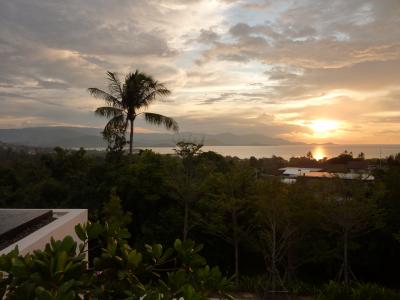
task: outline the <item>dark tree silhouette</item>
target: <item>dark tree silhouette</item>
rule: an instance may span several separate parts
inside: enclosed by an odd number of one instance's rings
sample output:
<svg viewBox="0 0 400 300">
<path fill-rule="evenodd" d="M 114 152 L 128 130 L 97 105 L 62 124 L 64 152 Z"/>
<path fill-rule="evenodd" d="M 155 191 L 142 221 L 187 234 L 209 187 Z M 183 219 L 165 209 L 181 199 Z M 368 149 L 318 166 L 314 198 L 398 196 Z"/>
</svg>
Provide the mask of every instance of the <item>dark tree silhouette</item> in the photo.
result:
<svg viewBox="0 0 400 300">
<path fill-rule="evenodd" d="M 146 122 L 159 126 L 161 125 L 170 130 L 178 131 L 178 124 L 174 119 L 158 114 L 147 112 L 145 111 L 154 101 L 170 94 L 170 90 L 147 74 L 137 70 L 133 73 L 128 73 L 125 78 L 125 81 L 122 83 L 116 73 L 107 71 L 107 78 L 109 83 L 107 92 L 97 88 L 89 88 L 88 91 L 93 96 L 105 100 L 107 106 L 98 107 L 95 112 L 98 115 L 108 118 L 109 120 L 104 129 L 103 134 L 104 138 L 110 142 L 118 140 L 121 145 L 121 137 L 124 140 L 126 132 L 130 126 L 129 153 L 132 155 L 134 126 L 134 122 L 139 115 L 143 115 Z M 114 138 L 116 134 L 120 137 L 119 139 Z"/>
</svg>

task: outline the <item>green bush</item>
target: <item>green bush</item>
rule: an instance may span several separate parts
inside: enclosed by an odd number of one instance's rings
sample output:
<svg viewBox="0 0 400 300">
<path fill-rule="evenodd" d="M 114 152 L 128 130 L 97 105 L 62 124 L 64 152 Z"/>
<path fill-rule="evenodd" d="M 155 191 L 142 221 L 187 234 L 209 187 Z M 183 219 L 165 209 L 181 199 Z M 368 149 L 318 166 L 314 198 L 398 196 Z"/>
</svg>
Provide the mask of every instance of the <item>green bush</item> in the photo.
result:
<svg viewBox="0 0 400 300">
<path fill-rule="evenodd" d="M 81 299 L 140 299 L 170 299 L 182 297 L 186 300 L 205 299 L 211 295 L 223 298 L 228 298 L 226 291 L 232 286 L 231 280 L 224 277 L 217 267 L 211 268 L 207 265 L 205 260 L 199 253 L 202 247 L 189 240 L 185 241 L 176 240 L 172 248 L 165 249 L 159 244 L 147 245 L 143 251 L 131 248 L 126 240 L 127 234 L 122 228 L 95 223 L 76 227 L 76 232 L 83 243 L 78 247 L 77 243 L 69 236 L 60 241 L 51 240 L 44 250 L 36 251 L 25 256 L 20 256 L 17 249 L 6 255 L 0 256 L 0 271 L 4 272 L 0 278 L 0 298 L 6 295 L 6 299 L 70 300 Z M 92 259 L 90 266 L 86 260 L 86 250 L 88 243 L 96 245 L 101 247 L 101 253 Z"/>
<path fill-rule="evenodd" d="M 263 295 L 265 291 L 269 284 L 268 278 L 265 276 L 241 276 L 239 284 L 238 290 L 247 292 L 251 292 L 255 293 L 259 295 Z"/>
<path fill-rule="evenodd" d="M 288 284 L 287 287 L 290 293 L 296 296 L 304 296 L 315 295 L 316 293 L 317 288 L 315 285 L 307 283 L 300 281 L 295 281 Z"/>
<path fill-rule="evenodd" d="M 350 286 L 343 285 L 343 284 L 331 281 L 330 283 L 323 286 L 317 295 L 317 300 L 400 300 L 400 294 L 392 290 L 386 289 L 373 283 L 358 283 L 354 285 Z"/>
</svg>

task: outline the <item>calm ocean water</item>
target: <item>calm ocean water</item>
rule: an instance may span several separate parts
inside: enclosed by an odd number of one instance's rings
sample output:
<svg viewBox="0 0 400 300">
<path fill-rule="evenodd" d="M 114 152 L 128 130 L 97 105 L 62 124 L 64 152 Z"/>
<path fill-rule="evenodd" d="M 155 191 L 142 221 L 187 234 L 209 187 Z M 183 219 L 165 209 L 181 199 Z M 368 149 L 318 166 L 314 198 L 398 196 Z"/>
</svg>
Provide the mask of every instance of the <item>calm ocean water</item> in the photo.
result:
<svg viewBox="0 0 400 300">
<path fill-rule="evenodd" d="M 342 153 L 346 150 L 353 153 L 356 157 L 359 153 L 363 152 L 366 158 L 384 158 L 390 155 L 400 153 L 400 145 L 283 145 L 281 146 L 204 146 L 202 151 L 214 151 L 225 156 L 236 156 L 240 158 L 248 158 L 252 156 L 258 158 L 267 157 L 271 157 L 274 155 L 282 157 L 286 159 L 293 157 L 305 156 L 309 150 L 311 151 L 316 159 L 321 159 L 324 157 L 333 157 Z M 172 147 L 151 147 L 152 150 L 158 153 L 165 154 L 170 154 L 174 152 Z"/>
</svg>

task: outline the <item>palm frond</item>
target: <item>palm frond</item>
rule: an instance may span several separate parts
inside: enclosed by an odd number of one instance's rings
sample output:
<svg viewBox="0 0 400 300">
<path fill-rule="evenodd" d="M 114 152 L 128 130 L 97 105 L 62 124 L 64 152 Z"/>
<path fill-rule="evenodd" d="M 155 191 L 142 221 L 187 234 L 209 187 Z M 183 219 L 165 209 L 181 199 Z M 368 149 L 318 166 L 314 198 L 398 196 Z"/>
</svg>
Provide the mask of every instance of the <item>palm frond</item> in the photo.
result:
<svg viewBox="0 0 400 300">
<path fill-rule="evenodd" d="M 171 94 L 171 91 L 165 87 L 165 86 L 161 84 L 162 85 L 158 85 L 156 91 L 157 95 L 162 96 L 167 96 Z"/>
<path fill-rule="evenodd" d="M 160 101 L 164 101 L 162 97 L 167 96 L 171 94 L 171 91 L 169 90 L 161 84 L 155 81 L 148 84 L 150 85 L 145 85 L 142 90 L 139 99 L 135 105 L 136 108 L 140 108 L 142 107 L 146 108 L 156 100 Z"/>
<path fill-rule="evenodd" d="M 178 131 L 179 129 L 179 127 L 176 121 L 172 118 L 164 116 L 159 114 L 151 113 L 144 113 L 145 121 L 151 124 L 159 126 L 163 126 L 167 129 L 169 130 Z"/>
<path fill-rule="evenodd" d="M 108 81 L 109 79 L 109 85 L 108 87 L 111 94 L 118 98 L 122 99 L 123 95 L 123 92 L 121 82 L 117 74 L 109 71 L 107 71 Z"/>
<path fill-rule="evenodd" d="M 106 107 L 99 107 L 95 110 L 95 114 L 102 117 L 111 118 L 116 117 L 123 114 L 124 112 L 122 109 L 108 106 Z"/>
<path fill-rule="evenodd" d="M 158 96 L 162 96 L 161 97 L 170 95 L 171 93 L 171 91 L 161 85 L 162 86 L 156 86 L 153 90 L 153 88 L 148 91 L 144 96 L 144 101 L 153 100 Z"/>
<path fill-rule="evenodd" d="M 125 133 L 126 129 L 126 120 L 124 115 L 119 115 L 114 117 L 106 124 L 106 125 L 103 132 L 103 135 L 107 135 L 107 134 L 119 132 L 121 133 Z"/>
<path fill-rule="evenodd" d="M 88 88 L 88 92 L 93 96 L 96 98 L 103 99 L 109 105 L 116 107 L 122 108 L 122 103 L 115 97 L 109 93 L 97 88 Z"/>
</svg>

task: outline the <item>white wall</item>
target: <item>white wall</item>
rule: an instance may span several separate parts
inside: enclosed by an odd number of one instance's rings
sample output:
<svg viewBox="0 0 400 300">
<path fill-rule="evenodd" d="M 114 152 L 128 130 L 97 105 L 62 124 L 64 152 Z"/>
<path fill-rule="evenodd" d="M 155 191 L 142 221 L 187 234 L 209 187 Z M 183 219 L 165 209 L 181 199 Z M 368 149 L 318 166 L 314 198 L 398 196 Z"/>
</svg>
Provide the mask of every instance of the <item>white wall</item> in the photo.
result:
<svg viewBox="0 0 400 300">
<path fill-rule="evenodd" d="M 75 232 L 75 225 L 86 223 L 88 219 L 88 214 L 87 209 L 53 209 L 53 215 L 56 219 L 20 240 L 4 249 L 0 251 L 0 255 L 12 251 L 17 244 L 18 246 L 20 254 L 24 255 L 34 250 L 43 249 L 52 236 L 55 240 L 60 240 L 69 234 L 76 242 L 81 243 Z"/>
</svg>

